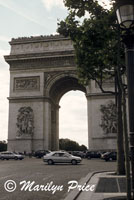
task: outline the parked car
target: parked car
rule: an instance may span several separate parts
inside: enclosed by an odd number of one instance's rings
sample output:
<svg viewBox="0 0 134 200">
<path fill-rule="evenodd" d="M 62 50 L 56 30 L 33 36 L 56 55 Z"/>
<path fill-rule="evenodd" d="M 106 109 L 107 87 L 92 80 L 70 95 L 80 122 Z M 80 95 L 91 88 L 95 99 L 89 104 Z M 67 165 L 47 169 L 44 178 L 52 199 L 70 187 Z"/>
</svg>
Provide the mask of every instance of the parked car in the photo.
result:
<svg viewBox="0 0 134 200">
<path fill-rule="evenodd" d="M 73 151 L 71 154 L 75 156 L 82 157 L 80 158 L 85 158 L 86 155 L 87 154 L 81 151 Z"/>
<path fill-rule="evenodd" d="M 86 154 L 86 158 L 90 159 L 93 158 L 101 158 L 101 153 L 97 151 L 88 151 Z"/>
<path fill-rule="evenodd" d="M 35 157 L 40 158 L 41 158 L 45 155 L 51 152 L 52 151 L 46 150 L 39 150 L 35 152 L 34 155 Z"/>
<path fill-rule="evenodd" d="M 107 152 L 103 154 L 101 158 L 105 160 L 106 161 L 118 160 L 117 159 L 117 152 Z"/>
<path fill-rule="evenodd" d="M 54 151 L 56 152 L 52 152 L 43 157 L 43 161 L 48 163 L 50 165 L 56 163 L 71 163 L 72 165 L 76 165 L 76 164 L 81 162 L 83 160 L 79 157 L 77 157 L 70 154 L 66 152 L 60 151 Z"/>
<path fill-rule="evenodd" d="M 101 154 L 101 158 L 103 158 L 103 155 L 108 152 L 106 151 L 102 151 Z"/>
<path fill-rule="evenodd" d="M 12 159 L 19 160 L 17 159 L 21 160 L 24 159 L 24 156 L 13 152 L 5 151 L 7 152 L 1 152 L 0 155 L 0 159 L 2 160 L 6 159 L 7 160 Z"/>
</svg>

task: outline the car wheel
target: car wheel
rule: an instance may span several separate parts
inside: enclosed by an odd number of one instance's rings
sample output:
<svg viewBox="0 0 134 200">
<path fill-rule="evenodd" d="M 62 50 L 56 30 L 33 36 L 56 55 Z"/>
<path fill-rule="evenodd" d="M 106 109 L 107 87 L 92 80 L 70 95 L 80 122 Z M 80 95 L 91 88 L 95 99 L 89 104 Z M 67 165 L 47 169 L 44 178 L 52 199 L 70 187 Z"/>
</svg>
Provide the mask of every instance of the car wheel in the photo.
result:
<svg viewBox="0 0 134 200">
<path fill-rule="evenodd" d="M 108 159 L 111 161 L 114 159 L 110 158 Z"/>
<path fill-rule="evenodd" d="M 72 165 L 76 165 L 77 163 L 77 161 L 75 160 L 73 160 L 71 161 Z"/>
<path fill-rule="evenodd" d="M 13 158 L 16 160 L 18 160 L 18 157 Z"/>
<path fill-rule="evenodd" d="M 89 156 L 86 158 L 91 159 L 91 157 Z"/>
<path fill-rule="evenodd" d="M 3 156 L 1 159 L 2 160 L 4 160 Z"/>
<path fill-rule="evenodd" d="M 38 156 L 39 159 L 43 158 L 41 157 L 43 156 Z"/>
<path fill-rule="evenodd" d="M 53 163 L 53 161 L 51 159 L 47 161 L 48 165 L 52 165 Z"/>
</svg>

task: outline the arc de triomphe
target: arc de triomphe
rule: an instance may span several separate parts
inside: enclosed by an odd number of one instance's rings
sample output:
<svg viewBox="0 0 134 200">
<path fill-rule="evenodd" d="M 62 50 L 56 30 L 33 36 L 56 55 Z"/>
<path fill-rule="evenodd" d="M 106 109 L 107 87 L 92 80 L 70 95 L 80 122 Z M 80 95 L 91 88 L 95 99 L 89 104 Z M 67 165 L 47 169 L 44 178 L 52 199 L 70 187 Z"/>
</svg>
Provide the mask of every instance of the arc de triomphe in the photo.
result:
<svg viewBox="0 0 134 200">
<path fill-rule="evenodd" d="M 71 40 L 60 35 L 53 36 L 44 36 L 25 38 L 12 39 L 10 43 L 11 47 L 10 55 L 4 57 L 6 61 L 10 66 L 10 86 L 9 107 L 9 116 L 8 139 L 8 150 L 17 151 L 23 151 L 30 152 L 33 150 L 44 149 L 57 150 L 59 147 L 59 102 L 62 96 L 67 92 L 71 90 L 79 90 L 84 92 L 87 98 L 88 120 L 88 143 L 90 149 L 115 149 L 116 145 L 115 120 L 112 125 L 113 126 L 107 124 L 111 121 L 105 121 L 107 109 L 111 109 L 105 105 L 110 105 L 115 98 L 109 95 L 101 93 L 101 92 L 93 80 L 86 88 L 80 84 L 79 85 L 76 69 L 73 46 Z M 107 82 L 103 87 L 112 89 L 114 84 Z M 101 107 L 104 113 L 100 111 Z"/>
</svg>

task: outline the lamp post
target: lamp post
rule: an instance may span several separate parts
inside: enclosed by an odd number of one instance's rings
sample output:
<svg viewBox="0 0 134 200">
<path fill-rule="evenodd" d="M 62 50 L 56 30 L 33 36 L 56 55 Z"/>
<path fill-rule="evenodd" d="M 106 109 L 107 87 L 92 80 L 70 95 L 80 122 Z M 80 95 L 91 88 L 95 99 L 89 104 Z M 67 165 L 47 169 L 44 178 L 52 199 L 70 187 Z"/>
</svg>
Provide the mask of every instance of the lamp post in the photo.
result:
<svg viewBox="0 0 134 200">
<path fill-rule="evenodd" d="M 132 178 L 132 189 L 131 189 L 133 196 L 133 200 L 134 198 L 134 0 L 116 0 L 115 7 L 118 22 L 120 26 L 122 34 L 122 40 L 125 45 L 126 65 L 127 69 L 127 73 L 128 91 L 128 100 L 129 118 L 129 134 L 130 140 L 131 158 Z"/>
</svg>

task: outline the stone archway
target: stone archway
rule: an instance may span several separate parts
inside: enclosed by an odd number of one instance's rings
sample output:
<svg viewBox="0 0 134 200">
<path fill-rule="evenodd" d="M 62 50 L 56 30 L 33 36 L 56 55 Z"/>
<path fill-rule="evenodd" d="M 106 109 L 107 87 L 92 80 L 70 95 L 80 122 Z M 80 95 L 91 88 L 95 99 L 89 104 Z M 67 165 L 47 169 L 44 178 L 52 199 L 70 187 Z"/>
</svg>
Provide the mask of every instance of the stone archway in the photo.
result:
<svg viewBox="0 0 134 200">
<path fill-rule="evenodd" d="M 51 78 L 51 82 L 50 80 L 49 83 L 46 89 L 47 93 L 47 94 L 51 99 L 52 100 L 51 107 L 51 134 L 50 145 L 52 150 L 58 149 L 59 147 L 59 102 L 62 96 L 67 92 L 73 90 L 78 90 L 83 91 L 86 95 L 86 88 L 80 84 L 79 85 L 78 79 L 75 73 L 68 73 L 65 72 L 61 74 L 56 76 L 56 77 Z"/>
<path fill-rule="evenodd" d="M 17 151 L 24 151 L 29 152 L 41 149 L 58 150 L 59 118 L 59 100 L 65 93 L 71 90 L 82 90 L 86 95 L 87 99 L 88 121 L 88 133 L 89 149 L 116 149 L 116 133 L 105 133 L 101 126 L 102 114 L 100 110 L 101 105 L 108 104 L 109 100 L 114 100 L 114 97 L 107 94 L 102 94 L 102 93 L 97 86 L 94 81 L 91 81 L 88 86 L 85 87 L 79 84 L 74 56 L 74 49 L 71 40 L 60 35 L 55 36 L 44 36 L 25 38 L 12 39 L 10 43 L 11 47 L 10 55 L 4 57 L 6 61 L 10 66 L 10 85 L 9 106 L 9 118 L 8 141 L 8 150 Z M 109 81 L 103 86 L 109 89 L 113 89 L 113 84 Z"/>
</svg>

